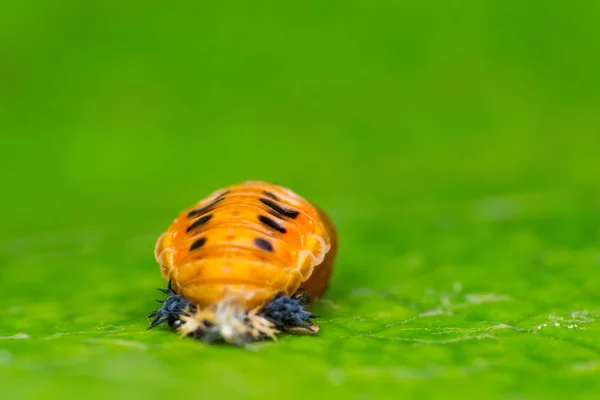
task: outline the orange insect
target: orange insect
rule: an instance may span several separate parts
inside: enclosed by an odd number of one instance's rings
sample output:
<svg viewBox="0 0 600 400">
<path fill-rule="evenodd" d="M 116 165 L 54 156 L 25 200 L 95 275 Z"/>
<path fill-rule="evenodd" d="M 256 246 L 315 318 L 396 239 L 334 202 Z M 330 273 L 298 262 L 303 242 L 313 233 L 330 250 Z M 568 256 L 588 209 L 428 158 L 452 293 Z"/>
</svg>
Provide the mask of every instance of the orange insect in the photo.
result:
<svg viewBox="0 0 600 400">
<path fill-rule="evenodd" d="M 326 289 L 337 247 L 336 232 L 331 220 L 319 209 L 288 189 L 263 182 L 247 182 L 217 191 L 187 210 L 183 211 L 157 242 L 155 253 L 163 277 L 169 281 L 169 288 L 162 291 L 169 295 L 160 309 L 148 317 L 155 317 L 150 327 L 166 322 L 185 336 L 191 336 L 209 341 L 220 340 L 239 345 L 268 337 L 273 338 L 282 331 L 298 330 L 313 333 L 319 330 L 310 319 L 316 316 L 305 310 L 305 298 L 314 299 L 322 295 Z"/>
</svg>

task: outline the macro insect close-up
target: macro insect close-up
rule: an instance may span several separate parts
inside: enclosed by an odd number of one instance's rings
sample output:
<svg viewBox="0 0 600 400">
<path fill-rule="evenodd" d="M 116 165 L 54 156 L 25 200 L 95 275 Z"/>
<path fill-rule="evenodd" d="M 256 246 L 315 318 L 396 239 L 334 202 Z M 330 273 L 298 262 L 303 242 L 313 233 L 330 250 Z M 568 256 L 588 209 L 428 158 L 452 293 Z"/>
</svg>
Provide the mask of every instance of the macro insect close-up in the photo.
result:
<svg viewBox="0 0 600 400">
<path fill-rule="evenodd" d="M 0 400 L 163 400 L 178 397 L 248 400 L 325 398 L 351 400 L 531 400 L 600 399 L 600 79 L 600 1 L 347 1 L 203 1 L 149 2 L 63 0 L 59 1 L 6 1 L 0 12 L 0 127 L 2 190 L 0 198 Z"/>
<path fill-rule="evenodd" d="M 290 190 L 283 187 L 262 182 L 247 182 L 216 191 L 187 210 L 183 211 L 156 243 L 155 255 L 163 277 L 170 283 L 164 293 L 168 295 L 161 308 L 148 316 L 153 318 L 150 328 L 165 322 L 184 336 L 190 336 L 210 342 L 217 340 L 239 345 L 266 338 L 275 338 L 278 333 L 285 331 L 316 333 L 320 328 L 311 321 L 316 316 L 305 309 L 307 302 L 320 297 L 326 289 L 337 247 L 337 237 L 332 221 L 324 212 Z"/>
</svg>

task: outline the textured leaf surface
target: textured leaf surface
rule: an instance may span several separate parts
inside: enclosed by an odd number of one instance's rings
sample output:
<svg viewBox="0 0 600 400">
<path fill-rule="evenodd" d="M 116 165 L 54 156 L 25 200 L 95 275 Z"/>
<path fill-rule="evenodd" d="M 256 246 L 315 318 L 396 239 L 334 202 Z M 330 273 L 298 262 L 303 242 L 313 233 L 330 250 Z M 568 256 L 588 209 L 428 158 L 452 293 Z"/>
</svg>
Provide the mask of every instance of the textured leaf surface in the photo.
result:
<svg viewBox="0 0 600 400">
<path fill-rule="evenodd" d="M 0 113 L 2 181 L 0 251 L 0 386 L 5 399 L 260 398 L 395 398 L 528 399 L 599 398 L 600 358 L 600 167 L 600 86 L 599 7 L 586 3 L 467 2 L 464 6 L 375 2 L 310 2 L 291 7 L 280 2 L 219 5 L 174 4 L 163 10 L 144 2 L 127 6 L 115 1 L 99 4 L 26 1 L 13 4 L 0 14 L 0 47 L 5 55 L 0 68 Z M 153 310 L 164 284 L 152 255 L 154 241 L 180 211 L 216 188 L 248 179 L 263 179 L 286 185 L 328 210 L 339 227 L 341 248 L 329 291 L 311 310 L 321 316 L 321 332 L 314 337 L 282 336 L 278 342 L 259 342 L 245 349 L 181 340 L 164 328 L 146 332 L 145 316 Z"/>
</svg>

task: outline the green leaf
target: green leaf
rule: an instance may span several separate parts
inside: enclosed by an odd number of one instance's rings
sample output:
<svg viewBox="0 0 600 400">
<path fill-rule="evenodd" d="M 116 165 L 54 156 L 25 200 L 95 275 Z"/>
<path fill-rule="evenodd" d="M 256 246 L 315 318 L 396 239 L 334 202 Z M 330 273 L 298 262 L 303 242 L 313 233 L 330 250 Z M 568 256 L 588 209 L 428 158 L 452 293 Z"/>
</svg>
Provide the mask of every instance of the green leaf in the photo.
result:
<svg viewBox="0 0 600 400">
<path fill-rule="evenodd" d="M 467 2 L 463 5 L 364 1 L 303 2 L 293 6 L 280 2 L 148 4 L 31 1 L 8 4 L 0 14 L 0 133 L 2 192 L 0 199 L 0 379 L 1 397 L 7 399 L 334 398 L 363 399 L 600 399 L 600 167 L 600 48 L 597 43 L 599 8 L 591 2 Z M 330 213 L 340 232 L 340 251 L 327 294 L 312 306 L 322 330 L 315 336 L 282 335 L 277 342 L 265 341 L 241 348 L 182 339 L 164 327 L 148 331 L 145 316 L 156 308 L 157 288 L 165 286 L 153 257 L 153 243 L 179 212 L 217 188 L 251 179 L 271 181 L 292 188 Z"/>
</svg>

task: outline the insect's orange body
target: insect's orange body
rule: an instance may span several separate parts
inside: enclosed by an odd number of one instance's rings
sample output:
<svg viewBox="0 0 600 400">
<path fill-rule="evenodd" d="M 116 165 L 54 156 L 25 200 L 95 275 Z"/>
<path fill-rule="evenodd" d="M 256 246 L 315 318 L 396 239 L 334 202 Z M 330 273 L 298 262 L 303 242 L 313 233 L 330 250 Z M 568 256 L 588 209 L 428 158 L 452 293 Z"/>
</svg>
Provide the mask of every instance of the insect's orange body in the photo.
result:
<svg viewBox="0 0 600 400">
<path fill-rule="evenodd" d="M 318 297 L 325 291 L 337 245 L 335 230 L 329 218 L 319 209 L 288 189 L 263 182 L 247 182 L 217 191 L 187 210 L 183 211 L 157 242 L 155 256 L 160 265 L 163 277 L 171 282 L 174 291 L 200 308 L 212 307 L 224 300 L 235 302 L 248 310 L 262 306 L 279 294 L 290 296 L 300 291 L 309 293 L 312 298 Z"/>
</svg>

